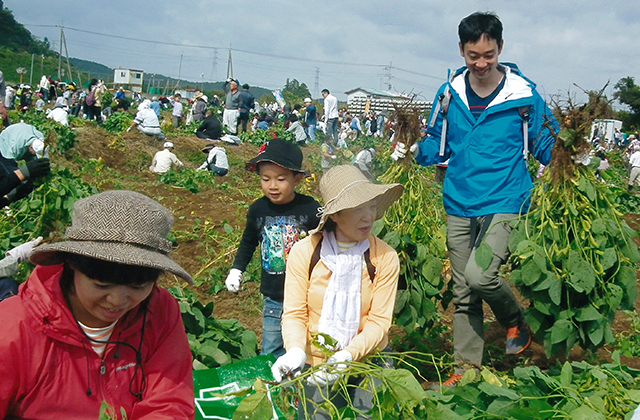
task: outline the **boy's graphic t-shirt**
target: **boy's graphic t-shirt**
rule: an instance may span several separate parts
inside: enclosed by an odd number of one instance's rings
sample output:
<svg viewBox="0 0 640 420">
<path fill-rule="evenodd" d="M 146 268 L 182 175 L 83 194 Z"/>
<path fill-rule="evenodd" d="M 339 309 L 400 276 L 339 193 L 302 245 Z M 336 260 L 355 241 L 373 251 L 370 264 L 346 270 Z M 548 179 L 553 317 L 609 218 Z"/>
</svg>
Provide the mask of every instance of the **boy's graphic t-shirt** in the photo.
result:
<svg viewBox="0 0 640 420">
<path fill-rule="evenodd" d="M 261 256 L 261 294 L 282 303 L 284 291 L 284 276 L 287 257 L 294 243 L 305 236 L 309 230 L 316 228 L 319 222 L 318 211 L 319 203 L 311 197 L 297 193 L 293 201 L 283 205 L 275 205 L 266 197 L 260 198 L 249 207 L 245 229 L 232 267 L 245 271 L 258 244 L 260 244 Z"/>
</svg>

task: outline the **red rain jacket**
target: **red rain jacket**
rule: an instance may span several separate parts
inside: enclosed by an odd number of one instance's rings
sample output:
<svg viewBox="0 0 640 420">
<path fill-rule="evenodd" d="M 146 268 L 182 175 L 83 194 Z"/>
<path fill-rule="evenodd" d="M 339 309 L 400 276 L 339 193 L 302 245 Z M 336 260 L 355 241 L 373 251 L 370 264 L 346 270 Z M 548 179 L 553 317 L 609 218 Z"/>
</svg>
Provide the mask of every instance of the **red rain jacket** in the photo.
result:
<svg viewBox="0 0 640 420">
<path fill-rule="evenodd" d="M 136 351 L 122 344 L 108 344 L 102 359 L 93 349 L 89 341 L 81 332 L 65 302 L 59 284 L 63 265 L 36 267 L 27 282 L 20 286 L 20 294 L 0 302 L 0 419 L 97 419 L 102 400 L 114 408 L 119 419 L 122 406 L 129 420 L 146 419 L 194 419 L 194 402 L 191 354 L 177 302 L 166 290 L 156 287 L 150 295 L 142 345 L 140 350 L 146 385 L 141 402 L 129 391 L 138 392 L 141 388 L 143 374 L 139 369 L 136 375 Z M 118 321 L 110 340 L 127 343 L 137 350 L 141 339 L 144 309 L 139 305 Z"/>
</svg>

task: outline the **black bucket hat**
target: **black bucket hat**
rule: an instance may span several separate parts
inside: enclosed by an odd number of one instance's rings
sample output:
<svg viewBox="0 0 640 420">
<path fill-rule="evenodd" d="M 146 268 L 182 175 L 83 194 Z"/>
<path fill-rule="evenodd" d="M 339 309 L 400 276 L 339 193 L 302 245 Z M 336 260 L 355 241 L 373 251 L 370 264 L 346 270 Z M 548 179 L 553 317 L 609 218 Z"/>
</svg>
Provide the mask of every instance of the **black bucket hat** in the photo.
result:
<svg viewBox="0 0 640 420">
<path fill-rule="evenodd" d="M 260 147 L 258 155 L 245 163 L 245 169 L 257 173 L 259 162 L 270 162 L 287 169 L 308 176 L 308 173 L 301 168 L 303 156 L 299 146 L 281 139 L 276 138 L 265 143 Z"/>
</svg>

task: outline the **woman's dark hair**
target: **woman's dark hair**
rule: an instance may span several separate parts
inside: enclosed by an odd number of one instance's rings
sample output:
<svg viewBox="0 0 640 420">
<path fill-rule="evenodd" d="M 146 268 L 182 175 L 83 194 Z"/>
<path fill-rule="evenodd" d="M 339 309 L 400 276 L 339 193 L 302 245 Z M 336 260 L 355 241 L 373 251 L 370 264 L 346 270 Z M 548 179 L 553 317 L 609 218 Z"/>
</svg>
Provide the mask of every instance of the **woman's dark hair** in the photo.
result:
<svg viewBox="0 0 640 420">
<path fill-rule="evenodd" d="M 290 114 L 288 118 L 290 122 L 293 122 L 298 121 L 298 117 L 294 114 Z"/>
<path fill-rule="evenodd" d="M 333 232 L 335 232 L 337 225 L 335 221 L 329 217 L 328 217 L 323 226 L 322 231 Z"/>
<path fill-rule="evenodd" d="M 76 269 L 89 278 L 103 283 L 107 283 L 119 285 L 130 285 L 139 286 L 157 281 L 163 270 L 155 268 L 132 265 L 121 264 L 75 254 L 68 254 L 67 258 L 60 281 L 60 285 L 64 295 L 67 296 L 71 292 L 73 284 L 73 271 L 71 264 Z"/>
<path fill-rule="evenodd" d="M 489 12 L 476 12 L 464 18 L 460 23 L 458 29 L 459 39 L 462 46 L 469 42 L 474 43 L 481 39 L 482 36 L 486 36 L 487 38 L 496 40 L 499 47 L 502 43 L 502 34 L 503 28 L 501 22 L 496 14 Z"/>
</svg>

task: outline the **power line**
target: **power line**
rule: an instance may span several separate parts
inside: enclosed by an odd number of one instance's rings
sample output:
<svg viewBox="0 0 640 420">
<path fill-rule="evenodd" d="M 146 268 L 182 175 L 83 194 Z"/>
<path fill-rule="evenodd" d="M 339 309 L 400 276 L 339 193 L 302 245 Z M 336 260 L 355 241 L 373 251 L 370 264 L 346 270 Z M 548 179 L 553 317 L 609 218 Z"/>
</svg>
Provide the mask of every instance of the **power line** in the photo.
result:
<svg viewBox="0 0 640 420">
<path fill-rule="evenodd" d="M 184 48 L 192 48 L 220 50 L 227 49 L 238 52 L 255 55 L 290 60 L 301 61 L 313 63 L 341 65 L 345 66 L 368 67 L 377 67 L 382 68 L 387 65 L 381 64 L 355 63 L 350 62 L 327 60 L 322 60 L 291 56 L 266 53 L 234 48 L 228 48 L 216 46 L 212 46 L 191 44 L 182 44 L 170 42 L 143 39 L 103 33 L 65 26 L 57 25 L 25 25 L 23 26 L 36 27 L 61 28 L 78 32 L 114 38 L 160 45 L 176 46 Z"/>
</svg>

